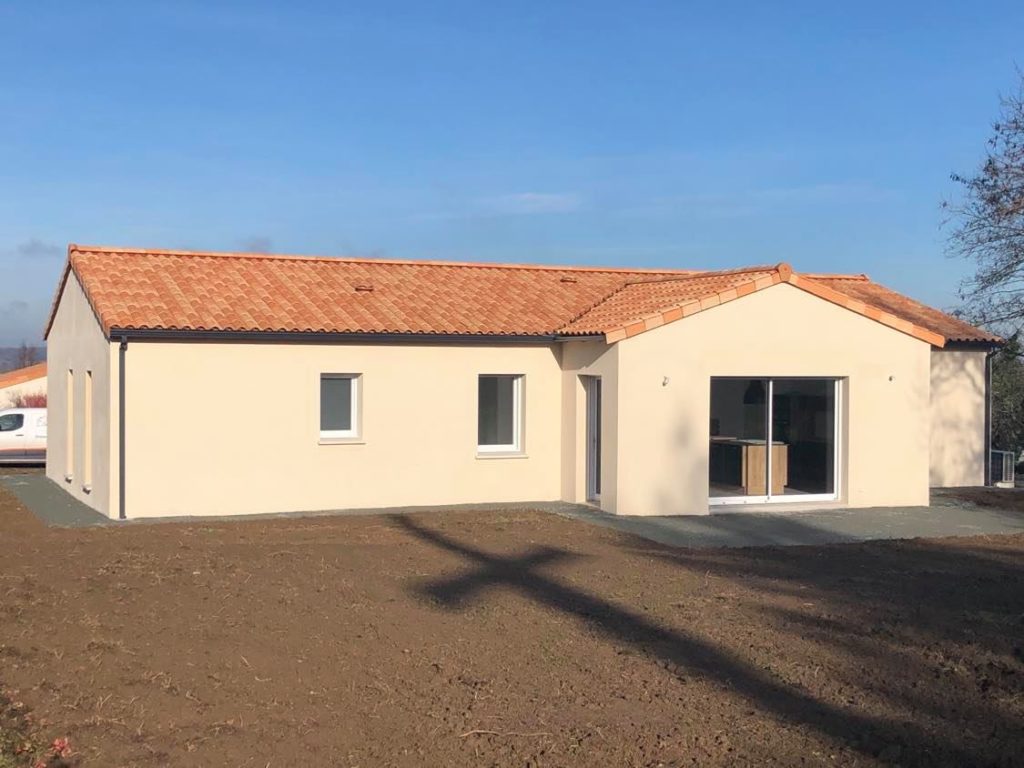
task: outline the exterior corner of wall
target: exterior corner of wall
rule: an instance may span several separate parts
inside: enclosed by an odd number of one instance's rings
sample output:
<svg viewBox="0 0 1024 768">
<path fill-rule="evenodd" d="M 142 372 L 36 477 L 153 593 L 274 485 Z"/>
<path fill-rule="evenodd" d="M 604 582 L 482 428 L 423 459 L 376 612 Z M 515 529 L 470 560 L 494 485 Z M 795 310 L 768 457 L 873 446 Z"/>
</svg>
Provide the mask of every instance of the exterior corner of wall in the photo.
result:
<svg viewBox="0 0 1024 768">
<path fill-rule="evenodd" d="M 109 411 L 106 407 L 110 388 L 108 343 L 77 277 L 72 272 L 57 300 L 57 306 L 47 343 L 48 373 L 48 422 L 46 475 L 74 498 L 105 515 L 110 515 Z M 92 438 L 87 446 L 84 431 L 85 417 L 84 390 L 87 371 L 92 373 Z M 92 475 L 89 492 L 82 474 L 82 457 L 88 449 L 92 460 Z M 69 371 L 74 371 L 72 399 L 68 400 Z M 69 463 L 71 467 L 71 480 L 67 482 Z M 74 455 L 69 458 L 67 450 L 70 445 Z"/>
<path fill-rule="evenodd" d="M 561 439 L 562 443 L 560 456 L 561 468 L 560 499 L 565 502 L 574 503 L 578 501 L 577 482 L 578 473 L 577 458 L 579 451 L 579 439 L 578 430 L 581 409 L 579 389 L 580 385 L 578 376 L 572 371 L 567 371 L 563 369 L 561 380 Z"/>
<path fill-rule="evenodd" d="M 985 419 L 987 388 L 985 362 L 987 350 L 959 349 L 933 349 L 930 358 L 930 387 L 929 484 L 934 487 L 980 486 L 984 484 L 987 441 Z"/>
</svg>

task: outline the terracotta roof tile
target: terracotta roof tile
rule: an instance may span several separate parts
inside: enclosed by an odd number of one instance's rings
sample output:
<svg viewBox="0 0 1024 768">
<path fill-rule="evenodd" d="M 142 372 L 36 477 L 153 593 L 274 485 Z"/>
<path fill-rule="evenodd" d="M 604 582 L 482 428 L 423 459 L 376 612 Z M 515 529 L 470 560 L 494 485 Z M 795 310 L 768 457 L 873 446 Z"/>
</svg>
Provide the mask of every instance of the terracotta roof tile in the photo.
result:
<svg viewBox="0 0 1024 768">
<path fill-rule="evenodd" d="M 136 330 L 493 335 L 602 335 L 611 343 L 784 282 L 941 347 L 949 339 L 992 343 L 996 337 L 857 276 L 798 275 L 786 264 L 714 272 L 685 270 L 643 270 L 281 256 L 116 249 L 72 245 L 51 318 L 68 274 L 75 272 L 106 335 L 115 329 Z"/>
<path fill-rule="evenodd" d="M 796 274 L 788 264 L 782 263 L 773 267 L 756 267 L 740 270 L 699 273 L 666 279 L 631 282 L 600 304 L 560 330 L 563 334 L 603 332 L 610 342 L 635 335 L 642 329 L 648 329 L 719 305 L 784 282 L 936 346 L 943 347 L 947 340 L 936 331 L 887 310 L 868 305 L 821 282 Z"/>
<path fill-rule="evenodd" d="M 804 277 L 831 288 L 866 304 L 938 333 L 950 342 L 1002 343 L 1001 338 L 951 315 L 923 304 L 872 281 L 865 275 L 809 275 Z"/>
<path fill-rule="evenodd" d="M 43 362 L 37 364 L 5 372 L 0 374 L 0 389 L 22 384 L 36 379 L 45 378 L 47 374 L 47 364 Z"/>
<path fill-rule="evenodd" d="M 677 309 L 684 313 L 688 305 L 706 308 L 723 300 L 720 294 L 725 294 L 725 300 L 738 297 L 740 286 L 754 284 L 763 277 L 771 283 L 772 275 L 776 274 L 773 267 L 754 267 L 749 269 L 706 273 L 626 282 L 621 288 L 585 313 L 558 329 L 563 334 L 587 334 L 604 333 L 655 317 L 667 322 L 665 314 Z"/>
<path fill-rule="evenodd" d="M 105 331 L 120 329 L 451 334 L 545 335 L 594 304 L 631 278 L 686 274 L 682 272 L 494 265 L 222 254 L 198 254 L 73 247 L 68 262 L 82 284 Z"/>
</svg>

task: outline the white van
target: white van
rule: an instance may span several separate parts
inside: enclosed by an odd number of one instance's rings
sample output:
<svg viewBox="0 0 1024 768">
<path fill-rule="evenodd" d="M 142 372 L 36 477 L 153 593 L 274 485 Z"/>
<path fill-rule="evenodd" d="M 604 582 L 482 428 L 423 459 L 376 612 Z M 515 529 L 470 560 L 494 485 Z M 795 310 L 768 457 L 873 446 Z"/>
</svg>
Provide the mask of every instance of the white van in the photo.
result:
<svg viewBox="0 0 1024 768">
<path fill-rule="evenodd" d="M 13 408 L 0 411 L 0 464 L 13 463 L 44 463 L 46 459 L 47 421 L 47 410 L 43 408 Z"/>
</svg>

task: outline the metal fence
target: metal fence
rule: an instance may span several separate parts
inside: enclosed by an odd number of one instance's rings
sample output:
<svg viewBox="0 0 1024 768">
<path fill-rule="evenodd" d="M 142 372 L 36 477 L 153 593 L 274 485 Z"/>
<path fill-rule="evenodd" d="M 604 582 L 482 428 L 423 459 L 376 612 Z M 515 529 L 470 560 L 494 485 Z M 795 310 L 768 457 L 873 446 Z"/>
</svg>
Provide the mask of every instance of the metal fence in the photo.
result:
<svg viewBox="0 0 1024 768">
<path fill-rule="evenodd" d="M 1012 487 L 1015 482 L 1015 453 L 1008 451 L 992 450 L 990 457 L 990 470 L 991 482 L 995 485 L 1003 485 Z"/>
</svg>

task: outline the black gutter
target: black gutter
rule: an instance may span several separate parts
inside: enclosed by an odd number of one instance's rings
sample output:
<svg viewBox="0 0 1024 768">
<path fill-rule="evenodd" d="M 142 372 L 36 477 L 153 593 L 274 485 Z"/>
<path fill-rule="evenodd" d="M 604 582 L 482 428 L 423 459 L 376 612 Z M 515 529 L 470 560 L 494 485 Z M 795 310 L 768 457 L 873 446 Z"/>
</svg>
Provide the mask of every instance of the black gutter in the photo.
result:
<svg viewBox="0 0 1024 768">
<path fill-rule="evenodd" d="M 958 350 L 971 351 L 969 350 L 979 351 L 982 349 L 990 350 L 1001 347 L 1006 343 L 996 339 L 989 340 L 949 340 L 941 349 L 945 351 L 954 351 Z"/>
<path fill-rule="evenodd" d="M 339 343 L 386 344 L 439 344 L 516 345 L 547 344 L 566 341 L 604 339 L 604 334 L 571 335 L 553 334 L 439 334 L 417 333 L 366 333 L 299 331 L 243 331 L 112 328 L 109 333 L 111 339 L 119 337 L 124 345 L 127 340 L 225 342 L 335 344 Z"/>
<path fill-rule="evenodd" d="M 126 501 L 125 497 L 126 485 L 125 478 L 126 450 L 125 446 L 126 426 L 125 418 L 126 410 L 125 395 L 126 383 L 125 364 L 128 341 L 127 336 L 122 335 L 120 339 L 119 352 L 119 380 L 118 384 L 119 390 L 119 520 L 126 520 Z"/>
</svg>

